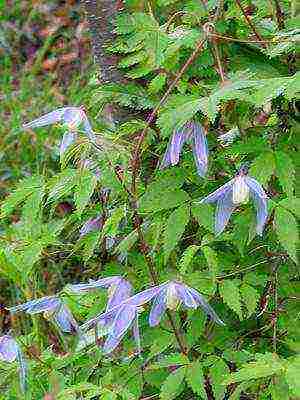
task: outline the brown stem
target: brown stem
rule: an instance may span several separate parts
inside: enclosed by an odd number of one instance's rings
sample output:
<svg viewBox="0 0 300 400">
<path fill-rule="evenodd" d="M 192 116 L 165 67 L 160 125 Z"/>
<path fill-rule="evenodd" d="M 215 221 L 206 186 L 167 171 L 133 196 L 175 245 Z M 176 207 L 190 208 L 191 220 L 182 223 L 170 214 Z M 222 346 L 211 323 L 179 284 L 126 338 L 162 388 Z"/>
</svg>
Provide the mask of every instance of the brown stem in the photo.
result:
<svg viewBox="0 0 300 400">
<path fill-rule="evenodd" d="M 284 18 L 284 14 L 281 8 L 278 0 L 273 0 L 275 4 L 276 17 L 278 29 L 281 30 L 285 28 Z"/>
<path fill-rule="evenodd" d="M 186 62 L 181 69 L 174 80 L 169 87 L 166 92 L 157 105 L 153 110 L 147 119 L 146 124 L 143 130 L 140 135 L 133 154 L 132 163 L 133 169 L 131 193 L 136 193 L 136 182 L 137 176 L 139 169 L 139 159 L 142 145 L 146 137 L 148 130 L 158 111 L 165 102 L 176 85 L 188 67 L 195 59 L 199 51 L 203 48 L 206 38 L 200 41 L 196 47 L 194 51 Z"/>
<path fill-rule="evenodd" d="M 212 53 L 218 68 L 218 72 L 223 83 L 226 80 L 223 66 L 221 60 L 218 47 L 215 41 L 215 39 L 212 39 L 212 45 L 213 49 Z"/>
<path fill-rule="evenodd" d="M 243 7 L 240 1 L 241 0 L 235 0 L 238 6 L 243 14 L 246 21 L 252 30 L 254 34 L 263 47 L 266 48 L 266 46 L 262 38 L 256 29 L 256 28 L 249 17 L 248 16 Z"/>
</svg>

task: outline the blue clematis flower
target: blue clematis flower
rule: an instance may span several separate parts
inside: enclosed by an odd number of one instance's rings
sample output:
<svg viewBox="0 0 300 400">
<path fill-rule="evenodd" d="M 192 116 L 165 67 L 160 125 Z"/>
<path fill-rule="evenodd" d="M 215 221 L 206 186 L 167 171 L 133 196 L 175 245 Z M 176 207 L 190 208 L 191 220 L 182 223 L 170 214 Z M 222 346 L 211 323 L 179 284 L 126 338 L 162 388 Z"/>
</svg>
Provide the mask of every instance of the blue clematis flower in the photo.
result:
<svg viewBox="0 0 300 400">
<path fill-rule="evenodd" d="M 100 216 L 89 218 L 81 228 L 80 231 L 80 238 L 84 237 L 84 236 L 93 231 L 97 231 L 102 229 L 104 224 L 104 219 L 102 214 L 98 215 Z"/>
<path fill-rule="evenodd" d="M 78 332 L 79 327 L 71 312 L 68 308 L 62 301 L 59 297 L 55 296 L 47 296 L 42 298 L 29 301 L 25 303 L 9 308 L 10 313 L 25 312 L 29 314 L 34 314 L 43 312 L 45 317 L 54 321 L 61 331 L 67 333 L 71 333 Z"/>
<path fill-rule="evenodd" d="M 132 286 L 127 280 L 120 276 L 111 276 L 113 277 L 102 278 L 95 281 L 91 280 L 86 284 L 80 284 L 68 285 L 68 289 L 75 293 L 79 294 L 83 293 L 97 289 L 108 289 L 108 301 L 106 311 L 118 305 L 129 298 L 132 293 Z"/>
<path fill-rule="evenodd" d="M 26 389 L 26 383 L 27 367 L 21 350 L 19 345 L 12 336 L 8 335 L 3 335 L 5 336 L 0 337 L 0 361 L 11 363 L 17 360 L 19 365 L 20 386 L 24 393 Z"/>
<path fill-rule="evenodd" d="M 82 331 L 86 331 L 96 326 L 99 324 L 107 334 L 107 338 L 104 344 L 103 350 L 106 354 L 112 352 L 119 344 L 129 328 L 133 329 L 134 338 L 137 344 L 139 354 L 141 350 L 140 345 L 140 336 L 138 322 L 138 315 L 141 310 L 141 306 L 145 304 L 153 298 L 158 291 L 160 287 L 155 287 L 146 290 L 133 296 L 109 309 L 105 313 L 101 314 L 90 320 L 81 326 Z"/>
<path fill-rule="evenodd" d="M 82 125 L 84 131 L 90 140 L 95 143 L 96 139 L 89 121 L 83 108 L 84 107 L 80 107 L 68 106 L 57 109 L 38 118 L 28 123 L 23 124 L 24 129 L 40 127 L 49 125 L 57 123 L 63 123 L 67 125 L 68 131 L 64 135 L 60 147 L 60 155 L 62 156 L 69 146 L 76 140 L 78 127 Z"/>
<path fill-rule="evenodd" d="M 191 142 L 195 164 L 196 164 L 198 174 L 202 177 L 204 177 L 207 171 L 208 163 L 208 147 L 205 133 L 203 127 L 199 124 L 193 121 L 189 121 L 181 128 L 175 130 L 170 140 L 165 154 L 161 163 L 160 168 L 162 169 L 171 165 L 173 166 L 179 163 L 180 154 L 185 143 Z"/>
<path fill-rule="evenodd" d="M 248 168 L 243 165 L 235 177 L 214 192 L 202 199 L 200 203 L 217 203 L 217 207 L 215 221 L 215 232 L 217 235 L 223 232 L 229 220 L 232 213 L 238 205 L 248 202 L 250 196 L 253 201 L 256 209 L 257 220 L 257 224 L 256 228 L 257 234 L 261 235 L 268 216 L 267 207 L 267 196 L 262 186 L 254 179 L 248 176 Z"/>
<path fill-rule="evenodd" d="M 187 308 L 197 309 L 200 306 L 204 311 L 215 322 L 221 325 L 225 325 L 212 308 L 198 291 L 178 281 L 169 281 L 157 287 L 160 288 L 155 296 L 149 317 L 149 325 L 154 326 L 158 325 L 164 312 L 168 309 L 172 310 L 176 310 L 182 302 Z"/>
</svg>

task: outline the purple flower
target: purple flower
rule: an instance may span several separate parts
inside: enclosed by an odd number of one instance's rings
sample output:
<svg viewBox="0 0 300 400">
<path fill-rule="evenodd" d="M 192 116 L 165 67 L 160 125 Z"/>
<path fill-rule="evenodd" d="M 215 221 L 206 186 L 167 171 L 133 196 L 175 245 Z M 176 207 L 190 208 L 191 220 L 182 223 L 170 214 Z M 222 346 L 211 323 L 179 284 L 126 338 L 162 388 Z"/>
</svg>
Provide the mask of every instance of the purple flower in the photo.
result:
<svg viewBox="0 0 300 400">
<path fill-rule="evenodd" d="M 200 306 L 204 311 L 215 322 L 221 325 L 224 325 L 224 323 L 218 316 L 212 308 L 198 291 L 182 283 L 175 281 L 169 281 L 159 286 L 159 292 L 155 295 L 152 307 L 150 312 L 149 321 L 150 326 L 155 326 L 159 323 L 164 312 L 168 309 L 172 310 L 176 310 L 181 303 L 182 303 L 188 308 L 196 309 Z"/>
<path fill-rule="evenodd" d="M 5 335 L 0 338 L 0 361 L 7 362 L 11 363 L 17 360 L 19 365 L 19 369 L 20 383 L 22 391 L 25 392 L 26 388 L 26 375 L 27 369 L 26 364 L 24 360 L 22 352 L 18 344 L 13 337 L 9 335 Z"/>
<path fill-rule="evenodd" d="M 167 149 L 163 159 L 160 168 L 162 169 L 171 165 L 173 166 L 179 163 L 180 154 L 185 143 L 190 141 L 192 145 L 193 154 L 197 169 L 198 174 L 202 177 L 206 175 L 208 164 L 208 147 L 205 133 L 203 127 L 199 124 L 195 122 L 191 121 L 185 124 L 182 128 L 175 130 L 171 138 Z"/>
<path fill-rule="evenodd" d="M 72 314 L 66 305 L 62 301 L 59 297 L 53 296 L 47 296 L 42 298 L 34 300 L 29 301 L 25 303 L 9 308 L 10 313 L 14 313 L 23 311 L 29 314 L 34 314 L 43 312 L 45 318 L 51 318 L 63 332 L 69 333 L 78 332 L 78 325 Z"/>
<path fill-rule="evenodd" d="M 140 352 L 140 338 L 138 322 L 138 314 L 140 310 L 140 307 L 149 301 L 155 296 L 159 289 L 158 287 L 148 289 L 129 298 L 110 308 L 107 307 L 107 311 L 86 322 L 81 328 L 85 331 L 93 327 L 100 325 L 103 330 L 107 332 L 107 338 L 103 348 L 104 352 L 109 353 L 115 349 L 121 341 L 130 327 L 132 327 L 135 340 L 137 344 L 138 352 Z"/>
<path fill-rule="evenodd" d="M 94 134 L 91 126 L 84 110 L 82 107 L 67 106 L 57 109 L 34 120 L 30 122 L 22 125 L 25 129 L 38 127 L 45 126 L 56 123 L 65 123 L 71 132 L 76 132 L 79 125 L 83 124 L 83 129 L 86 134 L 91 141 L 95 142 L 96 138 Z"/>
<path fill-rule="evenodd" d="M 215 221 L 215 231 L 217 235 L 223 232 L 229 220 L 232 213 L 238 205 L 248 202 L 250 196 L 251 197 L 255 205 L 257 217 L 257 226 L 256 228 L 257 234 L 262 235 L 263 229 L 267 219 L 268 214 L 267 209 L 267 196 L 261 185 L 254 179 L 247 175 L 248 171 L 246 167 L 242 167 L 235 177 L 214 192 L 202 199 L 200 203 L 212 203 L 217 202 L 217 207 Z"/>
<path fill-rule="evenodd" d="M 76 141 L 77 135 L 76 133 L 72 131 L 67 131 L 69 132 L 64 133 L 63 138 L 60 144 L 60 157 L 64 156 L 63 155 L 72 144 Z"/>
<path fill-rule="evenodd" d="M 130 283 L 125 279 L 119 276 L 114 276 L 100 279 L 96 281 L 91 280 L 86 284 L 80 284 L 68 285 L 68 288 L 75 293 L 79 294 L 82 293 L 97 289 L 108 289 L 108 301 L 106 311 L 118 305 L 122 302 L 130 297 L 132 293 L 132 287 Z"/>
<path fill-rule="evenodd" d="M 100 216 L 94 218 L 94 217 L 89 219 L 81 228 L 80 231 L 80 238 L 81 238 L 90 232 L 93 231 L 101 230 L 103 226 L 104 222 L 103 217 L 102 215 L 98 215 Z"/>
</svg>

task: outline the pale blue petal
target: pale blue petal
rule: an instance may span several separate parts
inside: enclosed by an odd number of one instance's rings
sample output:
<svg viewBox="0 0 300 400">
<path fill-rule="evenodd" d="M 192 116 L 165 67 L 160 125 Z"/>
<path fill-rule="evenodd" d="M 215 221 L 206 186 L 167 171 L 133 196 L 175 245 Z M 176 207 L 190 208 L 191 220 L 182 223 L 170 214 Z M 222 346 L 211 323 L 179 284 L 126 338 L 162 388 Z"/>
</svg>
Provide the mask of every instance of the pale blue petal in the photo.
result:
<svg viewBox="0 0 300 400">
<path fill-rule="evenodd" d="M 267 202 L 267 195 L 264 190 L 262 186 L 254 179 L 252 178 L 246 177 L 246 182 L 250 190 L 250 195 L 254 202 L 255 208 L 256 208 L 257 224 L 256 230 L 258 235 L 262 235 L 264 227 L 268 217 Z"/>
<path fill-rule="evenodd" d="M 89 283 L 85 284 L 79 284 L 69 285 L 66 287 L 75 293 L 79 293 L 86 292 L 91 290 L 103 288 L 107 289 L 113 284 L 117 282 L 121 278 L 118 276 L 113 276 L 111 277 L 103 278 L 96 281 L 90 281 Z"/>
<path fill-rule="evenodd" d="M 209 315 L 212 320 L 220 325 L 225 325 L 225 323 L 221 320 L 213 309 L 207 302 L 201 294 L 196 290 L 194 288 L 188 287 L 188 289 L 190 293 L 194 298 L 194 299 L 199 305 L 207 315 Z"/>
<path fill-rule="evenodd" d="M 72 314 L 68 308 L 64 305 L 61 305 L 58 310 L 54 313 L 53 318 L 55 322 L 58 326 L 62 332 L 69 333 L 73 333 L 78 331 L 78 325 Z"/>
<path fill-rule="evenodd" d="M 9 311 L 12 313 L 20 312 L 21 311 L 25 311 L 30 314 L 41 313 L 39 312 L 50 311 L 56 309 L 61 303 L 60 299 L 54 296 L 47 296 L 42 298 L 29 301 L 25 303 L 9 308 Z"/>
<path fill-rule="evenodd" d="M 88 137 L 92 142 L 96 142 L 96 137 L 93 131 L 90 123 L 88 119 L 85 114 L 83 121 L 83 128 L 85 132 Z"/>
<path fill-rule="evenodd" d="M 218 200 L 215 218 L 215 231 L 216 235 L 218 235 L 222 233 L 226 226 L 229 220 L 231 215 L 235 208 L 235 206 L 232 201 L 232 192 L 231 187 L 224 196 Z"/>
<path fill-rule="evenodd" d="M 206 136 L 203 127 L 199 124 L 194 122 L 193 127 L 193 140 L 192 144 L 193 154 L 195 162 L 199 176 L 204 177 L 207 171 L 208 163 L 208 146 Z"/>
<path fill-rule="evenodd" d="M 63 136 L 63 138 L 60 145 L 60 157 L 64 156 L 63 155 L 66 151 L 75 141 L 77 136 L 75 132 L 69 131 L 70 132 L 66 132 Z"/>
<path fill-rule="evenodd" d="M 97 216 L 99 217 L 94 218 L 94 217 L 89 219 L 81 228 L 80 231 L 80 238 L 83 237 L 90 232 L 100 230 L 102 229 L 104 222 L 104 220 L 102 215 Z"/>
<path fill-rule="evenodd" d="M 111 331 L 111 335 L 117 338 L 123 335 L 128 329 L 132 323 L 137 314 L 137 308 L 133 306 L 129 305 L 125 305 L 121 307 L 116 315 Z"/>
<path fill-rule="evenodd" d="M 10 336 L 9 335 L 5 335 L 1 337 L 0 338 L 0 361 L 9 362 L 13 362 L 16 358 L 18 354 L 18 345 L 14 339 Z"/>
<path fill-rule="evenodd" d="M 142 292 L 135 295 L 131 297 L 128 301 L 129 304 L 137 307 L 142 305 L 146 303 L 152 299 L 160 290 L 162 286 L 162 285 L 147 289 Z"/>
<path fill-rule="evenodd" d="M 126 300 L 131 296 L 132 292 L 132 285 L 126 280 L 122 278 L 120 278 L 116 286 L 113 291 L 112 295 L 109 297 L 107 305 L 107 310 L 108 310 L 118 305 L 122 302 Z"/>
<path fill-rule="evenodd" d="M 113 351 L 118 346 L 121 341 L 123 337 L 121 336 L 117 338 L 116 337 L 112 335 L 108 335 L 104 345 L 103 348 L 103 352 L 107 354 Z M 125 331 L 123 335 L 124 337 L 125 333 Z"/>
<path fill-rule="evenodd" d="M 189 291 L 189 287 L 183 284 L 179 283 L 175 283 L 175 286 L 177 294 L 178 297 L 187 308 L 192 308 L 196 309 L 198 305 L 194 298 Z"/>
<path fill-rule="evenodd" d="M 149 325 L 152 327 L 158 325 L 161 319 L 161 318 L 167 307 L 166 303 L 167 287 L 164 287 L 156 296 L 153 302 L 149 317 Z"/>
<path fill-rule="evenodd" d="M 206 197 L 201 200 L 200 203 L 213 203 L 221 199 L 227 194 L 230 189 L 231 191 L 234 181 L 234 179 L 231 179 L 231 180 Z"/>
<path fill-rule="evenodd" d="M 28 128 L 32 128 L 44 126 L 59 122 L 61 121 L 63 115 L 68 108 L 69 107 L 64 107 L 51 112 L 44 115 L 28 123 L 23 124 L 23 128 L 27 129 Z"/>
</svg>

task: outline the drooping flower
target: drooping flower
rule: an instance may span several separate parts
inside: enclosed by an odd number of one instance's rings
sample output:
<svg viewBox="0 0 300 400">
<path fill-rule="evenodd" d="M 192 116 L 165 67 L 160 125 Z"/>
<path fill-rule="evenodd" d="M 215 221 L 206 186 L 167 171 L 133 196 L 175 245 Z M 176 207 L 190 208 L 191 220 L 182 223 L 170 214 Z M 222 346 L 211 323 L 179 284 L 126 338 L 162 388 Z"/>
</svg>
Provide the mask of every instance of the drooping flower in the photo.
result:
<svg viewBox="0 0 300 400">
<path fill-rule="evenodd" d="M 43 313 L 45 318 L 53 320 L 57 325 L 61 331 L 67 333 L 71 333 L 78 332 L 78 325 L 71 312 L 67 306 L 63 302 L 59 297 L 55 296 L 47 296 L 42 298 L 29 301 L 25 303 L 9 308 L 10 313 L 25 312 L 29 314 Z"/>
<path fill-rule="evenodd" d="M 221 325 L 225 325 L 212 308 L 198 291 L 178 281 L 169 281 L 159 286 L 159 292 L 155 295 L 149 317 L 149 326 L 156 326 L 160 321 L 163 314 L 167 309 L 176 310 L 182 302 L 185 307 L 195 309 L 200 306 L 207 315 L 215 322 Z"/>
<path fill-rule="evenodd" d="M 186 123 L 183 127 L 174 131 L 169 142 L 166 152 L 161 163 L 160 168 L 162 169 L 171 165 L 173 166 L 179 163 L 180 154 L 184 145 L 184 144 L 188 142 L 192 144 L 192 147 L 194 159 L 197 169 L 198 174 L 202 177 L 206 175 L 208 164 L 208 147 L 205 133 L 204 129 L 201 125 L 193 121 L 191 121 Z"/>
<path fill-rule="evenodd" d="M 138 322 L 138 314 L 141 310 L 141 306 L 145 304 L 153 298 L 158 291 L 160 287 L 155 287 L 146 290 L 131 297 L 124 301 L 123 301 L 109 309 L 104 313 L 99 315 L 83 324 L 81 328 L 84 332 L 98 325 L 108 334 L 103 348 L 104 353 L 109 353 L 115 349 L 125 335 L 128 329 L 132 327 L 135 340 L 137 344 L 138 351 L 140 352 L 140 338 Z"/>
<path fill-rule="evenodd" d="M 87 221 L 85 223 L 81 228 L 80 231 L 80 238 L 84 237 L 86 235 L 90 232 L 100 230 L 102 229 L 104 222 L 103 216 L 101 215 L 99 215 L 99 216 L 91 218 Z"/>
<path fill-rule="evenodd" d="M 102 278 L 95 281 L 91 280 L 86 284 L 80 284 L 68 285 L 68 289 L 75 293 L 79 294 L 83 293 L 97 289 L 108 289 L 108 301 L 106 311 L 118 305 L 122 302 L 126 300 L 131 296 L 132 292 L 132 286 L 127 280 L 120 276 L 111 276 L 113 277 Z"/>
<path fill-rule="evenodd" d="M 235 177 L 215 191 L 200 201 L 200 203 L 212 203 L 217 202 L 217 206 L 215 220 L 215 232 L 217 235 L 223 232 L 229 220 L 232 213 L 238 205 L 248 202 L 250 196 L 253 201 L 256 209 L 257 223 L 256 230 L 258 235 L 262 235 L 263 229 L 267 219 L 268 214 L 267 209 L 267 196 L 262 186 L 254 179 L 248 176 L 248 167 L 241 167 L 241 168 Z"/>
<path fill-rule="evenodd" d="M 3 335 L 5 336 L 0 337 L 0 361 L 11 363 L 17 360 L 19 365 L 19 369 L 20 383 L 22 391 L 25 392 L 26 388 L 26 375 L 27 369 L 23 354 L 21 350 L 19 345 L 12 336 L 8 335 Z"/>
<path fill-rule="evenodd" d="M 23 124 L 24 129 L 40 127 L 49 125 L 57 123 L 62 123 L 66 124 L 69 132 L 64 137 L 62 142 L 60 151 L 63 152 L 71 145 L 76 138 L 75 133 L 81 124 L 85 133 L 92 142 L 95 142 L 96 138 L 93 132 L 92 128 L 84 110 L 82 107 L 67 106 L 57 109 L 38 118 L 28 123 Z"/>
</svg>

